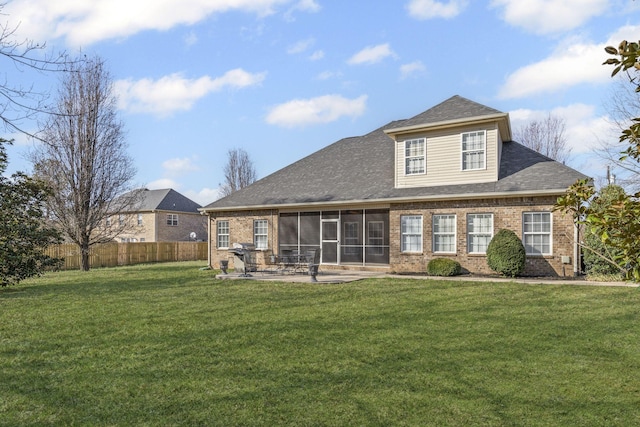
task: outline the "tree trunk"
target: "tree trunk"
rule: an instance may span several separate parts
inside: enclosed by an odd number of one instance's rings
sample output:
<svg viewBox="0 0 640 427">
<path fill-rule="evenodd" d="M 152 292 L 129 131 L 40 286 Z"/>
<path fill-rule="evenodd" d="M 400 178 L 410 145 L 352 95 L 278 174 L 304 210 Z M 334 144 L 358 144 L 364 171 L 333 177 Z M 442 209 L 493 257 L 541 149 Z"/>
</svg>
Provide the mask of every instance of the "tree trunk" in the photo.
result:
<svg viewBox="0 0 640 427">
<path fill-rule="evenodd" d="M 80 245 L 81 255 L 81 267 L 82 271 L 89 271 L 90 269 L 90 261 L 89 254 L 90 250 L 88 242 L 84 242 Z"/>
</svg>

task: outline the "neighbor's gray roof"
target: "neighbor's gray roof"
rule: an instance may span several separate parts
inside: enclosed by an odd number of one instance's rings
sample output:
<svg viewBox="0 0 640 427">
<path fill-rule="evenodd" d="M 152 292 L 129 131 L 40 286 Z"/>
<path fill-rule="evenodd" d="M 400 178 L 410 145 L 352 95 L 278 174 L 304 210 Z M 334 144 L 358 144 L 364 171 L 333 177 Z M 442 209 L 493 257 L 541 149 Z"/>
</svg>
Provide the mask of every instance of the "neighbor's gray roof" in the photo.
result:
<svg viewBox="0 0 640 427">
<path fill-rule="evenodd" d="M 199 213 L 198 209 L 202 206 L 172 189 L 167 189 L 151 190 L 145 189 L 141 191 L 140 205 L 136 211 L 152 211 L 156 210 Z"/>
<path fill-rule="evenodd" d="M 488 198 L 491 194 L 501 195 L 512 192 L 523 194 L 545 191 L 560 193 L 578 179 L 587 178 L 583 174 L 548 158 L 515 142 L 507 142 L 503 144 L 498 182 L 409 188 L 394 188 L 394 142 L 383 130 L 405 127 L 408 122 L 417 123 L 416 117 L 439 121 L 452 119 L 452 108 L 443 103 L 411 119 L 393 122 L 364 136 L 342 139 L 264 178 L 245 188 L 206 206 L 203 210 L 219 210 L 241 208 L 328 203 L 405 200 L 410 199 L 445 198 L 478 194 Z M 475 117 L 480 110 L 492 115 L 501 112 L 458 97 L 449 99 L 461 109 L 462 113 Z"/>
</svg>

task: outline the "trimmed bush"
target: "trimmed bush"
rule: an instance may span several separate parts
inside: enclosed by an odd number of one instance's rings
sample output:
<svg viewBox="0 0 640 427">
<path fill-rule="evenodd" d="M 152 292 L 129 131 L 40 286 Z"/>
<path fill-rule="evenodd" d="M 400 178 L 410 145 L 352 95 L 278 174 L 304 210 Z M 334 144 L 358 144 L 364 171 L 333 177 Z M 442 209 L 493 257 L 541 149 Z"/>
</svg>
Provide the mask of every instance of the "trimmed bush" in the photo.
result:
<svg viewBox="0 0 640 427">
<path fill-rule="evenodd" d="M 427 272 L 429 275 L 440 276 L 450 276 L 459 275 L 461 272 L 461 265 L 456 261 L 450 259 L 444 258 L 434 258 L 428 262 L 427 268 Z"/>
<path fill-rule="evenodd" d="M 500 274 L 510 277 L 515 277 L 521 273 L 525 268 L 526 254 L 524 246 L 518 236 L 511 230 L 502 229 L 494 235 L 487 248 L 487 262 L 489 267 Z"/>
</svg>

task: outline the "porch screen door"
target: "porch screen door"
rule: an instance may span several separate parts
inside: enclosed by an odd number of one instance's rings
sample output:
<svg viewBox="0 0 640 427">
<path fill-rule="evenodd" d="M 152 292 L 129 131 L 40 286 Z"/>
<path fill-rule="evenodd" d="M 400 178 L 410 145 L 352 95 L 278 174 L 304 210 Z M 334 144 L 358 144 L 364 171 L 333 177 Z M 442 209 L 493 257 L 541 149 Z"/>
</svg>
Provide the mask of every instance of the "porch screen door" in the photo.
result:
<svg viewBox="0 0 640 427">
<path fill-rule="evenodd" d="M 327 264 L 338 264 L 339 261 L 338 256 L 339 252 L 338 248 L 339 244 L 339 232 L 340 228 L 338 219 L 322 219 L 322 248 L 321 255 L 322 263 Z"/>
</svg>

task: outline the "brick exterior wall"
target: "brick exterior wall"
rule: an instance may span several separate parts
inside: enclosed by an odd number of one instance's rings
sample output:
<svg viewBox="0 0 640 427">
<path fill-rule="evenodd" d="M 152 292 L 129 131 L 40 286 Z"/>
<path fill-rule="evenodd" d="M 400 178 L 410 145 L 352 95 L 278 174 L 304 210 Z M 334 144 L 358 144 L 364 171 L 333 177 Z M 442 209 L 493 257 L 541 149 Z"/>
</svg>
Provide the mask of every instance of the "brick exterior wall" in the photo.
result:
<svg viewBox="0 0 640 427">
<path fill-rule="evenodd" d="M 131 229 L 119 236 L 118 240 L 123 239 L 135 239 L 139 242 L 143 240 L 149 242 L 190 241 L 190 232 L 195 232 L 197 236 L 196 240 L 205 241 L 207 238 L 207 217 L 198 213 L 172 212 L 161 211 L 159 212 L 146 212 L 142 214 L 142 225 L 137 225 L 138 213 L 128 215 L 128 219 Z M 167 213 L 178 214 L 178 226 L 171 226 L 167 224 Z"/>
<path fill-rule="evenodd" d="M 437 257 L 451 258 L 459 262 L 465 271 L 478 274 L 494 274 L 487 265 L 485 255 L 469 254 L 467 250 L 467 214 L 476 213 L 492 213 L 494 233 L 503 228 L 513 230 L 522 240 L 523 236 L 523 212 L 550 212 L 552 219 L 552 254 L 548 256 L 527 256 L 526 268 L 523 274 L 529 276 L 571 276 L 573 272 L 572 264 L 562 264 L 562 256 L 569 256 L 573 262 L 573 223 L 571 217 L 552 210 L 557 197 L 546 196 L 544 197 L 522 197 L 514 198 L 427 202 L 394 204 L 390 206 L 389 230 L 390 236 L 390 254 L 389 271 L 401 273 L 425 272 L 428 261 Z M 226 248 L 217 248 L 217 222 L 221 220 L 229 221 L 229 240 L 230 246 L 235 242 L 253 242 L 253 221 L 259 219 L 268 221 L 268 251 L 258 251 L 257 262 L 264 265 L 265 256 L 278 251 L 278 210 L 259 210 L 261 211 L 221 212 L 210 217 L 210 230 L 211 266 L 218 269 L 220 260 L 230 260 L 229 267 L 233 269 L 233 257 Z M 456 254 L 435 254 L 432 249 L 432 218 L 434 214 L 456 214 Z M 423 215 L 423 240 L 421 253 L 400 253 L 400 219 L 401 215 Z M 338 268 L 352 268 L 349 266 L 339 266 Z M 352 267 L 358 269 L 363 267 Z"/>
<path fill-rule="evenodd" d="M 552 222 L 552 256 L 527 256 L 526 267 L 523 275 L 532 276 L 560 276 L 573 274 L 572 264 L 562 264 L 561 256 L 569 256 L 573 262 L 573 225 L 572 218 L 559 212 L 552 212 L 556 197 L 526 197 L 524 198 L 492 199 L 460 201 L 427 202 L 408 204 L 393 204 L 390 210 L 390 266 L 394 272 L 425 272 L 428 261 L 434 258 L 449 258 L 458 261 L 465 271 L 480 274 L 493 274 L 487 264 L 485 255 L 469 254 L 467 250 L 467 214 L 478 213 L 492 213 L 494 220 L 494 234 L 501 229 L 511 229 L 523 240 L 523 212 L 551 212 Z M 434 214 L 456 214 L 456 254 L 433 253 L 432 220 Z M 418 254 L 400 252 L 400 219 L 401 215 L 423 215 L 423 252 Z"/>
</svg>

